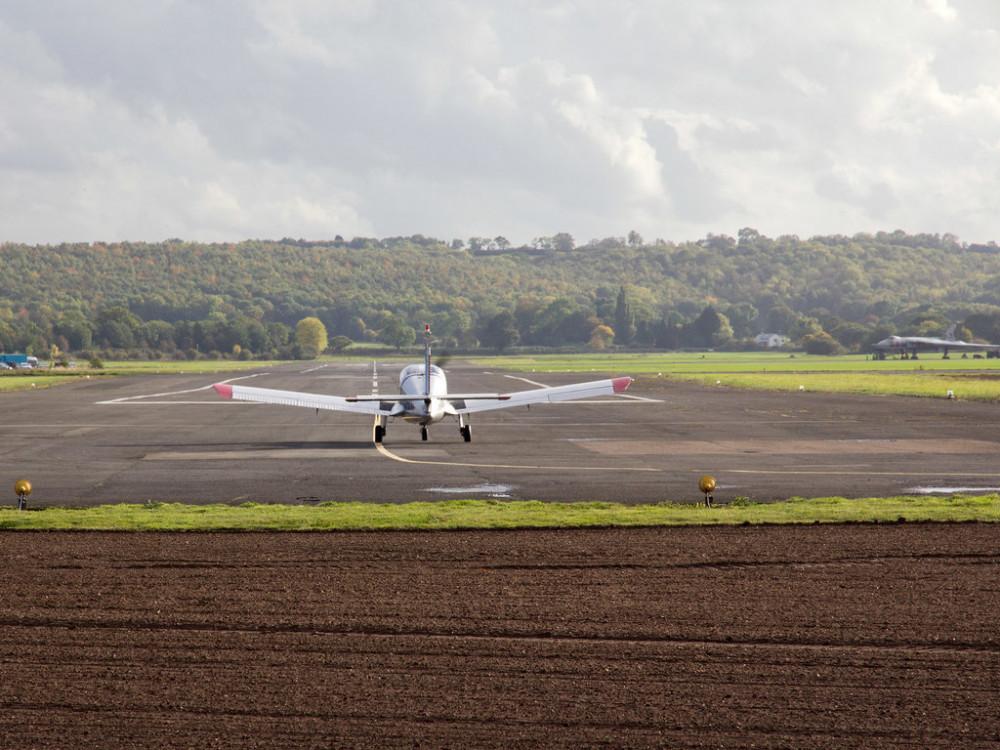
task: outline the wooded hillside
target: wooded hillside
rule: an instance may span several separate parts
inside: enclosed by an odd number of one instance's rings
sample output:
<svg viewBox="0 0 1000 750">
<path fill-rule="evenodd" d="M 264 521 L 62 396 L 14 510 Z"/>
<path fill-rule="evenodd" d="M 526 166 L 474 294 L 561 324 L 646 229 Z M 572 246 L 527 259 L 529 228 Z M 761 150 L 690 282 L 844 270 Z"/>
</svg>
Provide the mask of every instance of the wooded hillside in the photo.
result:
<svg viewBox="0 0 1000 750">
<path fill-rule="evenodd" d="M 965 320 L 966 334 L 1000 342 L 1000 246 L 962 244 L 953 235 L 910 235 L 900 232 L 800 239 L 791 235 L 770 239 L 747 227 L 736 238 L 714 234 L 694 243 L 646 242 L 636 234 L 576 245 L 568 234 L 536 240 L 530 247 L 511 247 L 504 239 L 443 242 L 422 236 L 323 242 L 250 240 L 234 244 L 164 243 L 102 243 L 49 246 L 0 245 L 0 343 L 7 350 L 89 349 L 231 351 L 234 345 L 263 355 L 289 343 L 289 330 L 306 315 L 320 318 L 332 338 L 373 339 L 390 323 L 419 329 L 426 322 L 451 346 L 505 348 L 515 344 L 543 346 L 738 346 L 760 332 L 782 333 L 800 342 L 856 349 L 889 332 L 940 335 L 952 320 Z M 227 333 L 205 338 L 205 328 Z"/>
</svg>

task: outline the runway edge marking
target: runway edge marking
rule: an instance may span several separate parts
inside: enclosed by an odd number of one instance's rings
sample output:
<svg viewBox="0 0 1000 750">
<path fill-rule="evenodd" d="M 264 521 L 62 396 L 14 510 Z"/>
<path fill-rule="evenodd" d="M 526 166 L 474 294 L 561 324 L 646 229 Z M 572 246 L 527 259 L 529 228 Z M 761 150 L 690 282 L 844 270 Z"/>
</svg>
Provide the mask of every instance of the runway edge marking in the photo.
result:
<svg viewBox="0 0 1000 750">
<path fill-rule="evenodd" d="M 119 398 L 94 402 L 98 405 L 114 405 L 154 398 L 158 398 L 210 390 L 215 383 L 195 388 L 161 393 L 147 394 Z M 221 382 L 228 383 L 240 380 L 252 378 L 268 374 L 266 373 L 258 373 L 229 379 Z M 200 404 L 211 403 L 215 401 L 206 402 L 146 402 L 149 403 L 196 403 Z M 223 400 L 218 403 L 225 403 Z"/>
</svg>

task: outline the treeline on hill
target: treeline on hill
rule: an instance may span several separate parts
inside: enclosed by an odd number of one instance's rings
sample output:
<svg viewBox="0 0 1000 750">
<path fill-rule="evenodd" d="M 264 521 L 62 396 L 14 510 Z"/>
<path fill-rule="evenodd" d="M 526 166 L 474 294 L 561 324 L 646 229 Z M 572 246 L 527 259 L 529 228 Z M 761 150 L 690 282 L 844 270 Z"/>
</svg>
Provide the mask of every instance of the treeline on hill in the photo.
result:
<svg viewBox="0 0 1000 750">
<path fill-rule="evenodd" d="M 302 357 L 293 329 L 303 317 L 319 318 L 336 348 L 354 341 L 380 341 L 392 347 L 404 347 L 426 323 L 447 346 L 456 349 L 531 347 L 680 349 L 685 348 L 750 348 L 757 333 L 780 333 L 812 353 L 862 351 L 887 334 L 941 335 L 952 320 L 964 321 L 959 335 L 1000 344 L 1000 246 L 968 245 L 952 235 L 909 235 L 903 232 L 817 237 L 767 237 L 748 227 L 735 238 L 718 234 L 687 243 L 647 242 L 636 233 L 577 245 L 565 232 L 516 248 L 503 238 L 442 241 L 418 235 L 405 238 L 336 240 L 325 242 L 251 240 L 232 244 L 103 242 L 52 246 L 0 245 L 0 344 L 4 351 L 95 353 L 116 357 Z"/>
</svg>

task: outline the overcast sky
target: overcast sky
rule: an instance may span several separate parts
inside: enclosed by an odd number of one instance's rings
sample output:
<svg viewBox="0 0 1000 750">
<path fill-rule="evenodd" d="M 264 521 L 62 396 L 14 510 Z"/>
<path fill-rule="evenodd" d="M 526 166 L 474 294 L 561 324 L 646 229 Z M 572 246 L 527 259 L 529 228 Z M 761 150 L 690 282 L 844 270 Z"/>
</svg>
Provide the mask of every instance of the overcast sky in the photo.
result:
<svg viewBox="0 0 1000 750">
<path fill-rule="evenodd" d="M 200 240 L 425 235 L 443 239 L 504 236 L 517 245 L 565 231 L 579 243 L 636 230 L 646 239 L 681 241 L 753 227 L 767 236 L 845 234 L 878 230 L 956 234 L 967 243 L 1000 240 L 1000 2 L 996 0 L 619 0 L 93 0 L 0 0 L 0 241 L 28 242 Z"/>
</svg>

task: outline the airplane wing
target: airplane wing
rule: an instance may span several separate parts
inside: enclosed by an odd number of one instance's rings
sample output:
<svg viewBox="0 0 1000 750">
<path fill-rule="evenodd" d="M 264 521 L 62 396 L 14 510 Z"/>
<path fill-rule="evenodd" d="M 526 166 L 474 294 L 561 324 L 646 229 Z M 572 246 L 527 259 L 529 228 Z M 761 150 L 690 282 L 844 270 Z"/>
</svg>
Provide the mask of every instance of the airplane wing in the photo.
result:
<svg viewBox="0 0 1000 750">
<path fill-rule="evenodd" d="M 220 383 L 213 386 L 219 395 L 233 400 L 392 416 L 402 413 L 401 402 L 422 400 L 421 395 L 409 394 L 378 395 L 346 397 L 235 385 Z M 530 404 L 590 398 L 622 392 L 631 384 L 632 379 L 626 376 L 617 378 L 553 387 L 545 387 L 507 394 L 489 393 L 436 395 L 432 398 L 446 401 L 451 405 L 450 413 L 464 414 Z"/>
<path fill-rule="evenodd" d="M 625 391 L 633 379 L 626 376 L 617 378 L 553 387 L 546 387 L 499 395 L 489 398 L 484 394 L 463 397 L 459 394 L 448 394 L 444 396 L 451 404 L 457 414 L 464 414 L 532 404 L 591 398 Z"/>
<path fill-rule="evenodd" d="M 931 350 L 953 350 L 986 351 L 998 348 L 997 345 L 981 344 L 953 339 L 921 338 L 916 337 L 904 338 L 906 348 L 912 349 Z"/>
<path fill-rule="evenodd" d="M 320 409 L 392 416 L 400 397 L 388 397 L 380 399 L 361 401 L 345 397 L 226 384 L 215 384 L 213 387 L 220 396 L 234 400 L 295 406 Z M 409 400 L 413 400 L 413 396 L 408 396 Z"/>
<path fill-rule="evenodd" d="M 980 344 L 970 342 L 958 341 L 954 341 L 946 342 L 943 345 L 939 345 L 939 348 L 955 349 L 960 350 L 981 350 L 986 351 L 999 349 L 1000 345 Z"/>
</svg>

